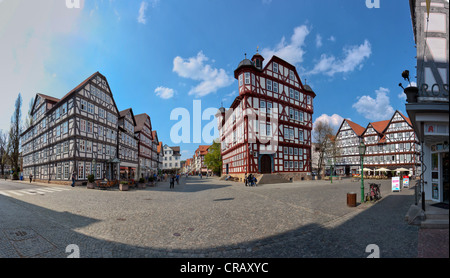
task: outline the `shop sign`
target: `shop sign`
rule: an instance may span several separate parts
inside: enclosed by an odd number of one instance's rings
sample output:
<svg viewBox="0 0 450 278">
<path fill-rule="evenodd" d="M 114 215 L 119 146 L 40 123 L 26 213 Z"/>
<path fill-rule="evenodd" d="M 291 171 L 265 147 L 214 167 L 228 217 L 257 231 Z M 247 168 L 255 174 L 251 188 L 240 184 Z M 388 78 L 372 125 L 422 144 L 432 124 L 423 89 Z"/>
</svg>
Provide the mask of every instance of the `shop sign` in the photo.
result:
<svg viewBox="0 0 450 278">
<path fill-rule="evenodd" d="M 424 134 L 427 135 L 447 135 L 447 137 L 449 133 L 448 124 L 425 124 L 424 129 Z"/>
<path fill-rule="evenodd" d="M 393 193 L 395 191 L 400 191 L 400 177 L 392 177 L 392 189 Z"/>
<path fill-rule="evenodd" d="M 408 176 L 404 176 L 403 179 L 403 187 L 405 188 L 409 187 L 409 177 Z"/>
</svg>

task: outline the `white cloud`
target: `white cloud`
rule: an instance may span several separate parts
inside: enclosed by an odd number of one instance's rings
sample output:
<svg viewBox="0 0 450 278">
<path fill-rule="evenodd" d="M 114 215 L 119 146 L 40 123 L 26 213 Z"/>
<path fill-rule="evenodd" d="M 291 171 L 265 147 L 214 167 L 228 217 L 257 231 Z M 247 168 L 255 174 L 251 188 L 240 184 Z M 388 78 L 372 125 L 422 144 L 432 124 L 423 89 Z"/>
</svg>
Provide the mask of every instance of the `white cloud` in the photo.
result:
<svg viewBox="0 0 450 278">
<path fill-rule="evenodd" d="M 266 5 L 270 4 L 271 2 L 272 4 L 272 0 L 262 0 L 262 3 Z"/>
<path fill-rule="evenodd" d="M 154 92 L 156 93 L 156 95 L 163 99 L 169 99 L 173 97 L 175 92 L 173 89 L 160 86 L 161 87 L 157 87 Z"/>
<path fill-rule="evenodd" d="M 146 12 L 150 5 L 152 7 L 150 8 L 155 8 L 158 4 L 160 0 L 150 0 L 146 1 L 143 1 L 141 2 L 138 14 L 137 21 L 140 23 L 145 25 L 147 23 L 147 19 Z M 120 17 L 117 12 L 116 15 L 119 19 L 120 21 Z"/>
<path fill-rule="evenodd" d="M 233 92 L 232 90 L 232 92 L 225 95 L 222 99 L 222 101 L 227 101 L 231 99 L 234 99 L 238 94 L 236 93 L 238 92 L 234 90 Z"/>
<path fill-rule="evenodd" d="M 294 65 L 303 61 L 303 56 L 306 52 L 302 49 L 305 45 L 305 39 L 310 31 L 306 25 L 295 27 L 293 36 L 292 34 L 289 44 L 287 43 L 285 37 L 283 36 L 280 42 L 275 48 L 263 48 L 261 52 L 262 56 L 267 58 L 268 61 L 274 55 L 279 57 Z"/>
<path fill-rule="evenodd" d="M 78 22 L 83 9 L 68 9 L 63 1 L 57 0 L 43 0 L 39 1 L 2 1 L 0 11 L 0 74 L 1 78 L 0 87 L 0 93 L 2 97 L 0 104 L 0 129 L 9 131 L 10 119 L 14 109 L 14 104 L 18 94 L 21 93 L 23 102 L 22 109 L 22 121 L 28 113 L 28 103 L 38 92 L 59 97 L 55 93 L 63 94 L 61 85 L 54 77 L 55 69 L 50 66 L 56 60 L 60 52 L 59 45 L 60 38 L 69 34 L 77 36 Z"/>
<path fill-rule="evenodd" d="M 377 97 L 373 98 L 367 95 L 359 97 L 357 102 L 352 106 L 356 111 L 367 119 L 371 121 L 377 121 L 386 119 L 386 115 L 391 115 L 394 113 L 394 109 L 390 104 L 390 99 L 388 95 L 390 91 L 386 88 L 381 87 L 375 91 Z"/>
<path fill-rule="evenodd" d="M 334 42 L 336 41 L 336 38 L 334 36 L 330 36 L 328 39 L 329 41 Z"/>
<path fill-rule="evenodd" d="M 323 114 L 315 120 L 313 125 L 315 126 L 318 122 L 323 122 L 329 124 L 333 129 L 336 133 L 342 123 L 344 119 L 343 117 L 337 114 L 332 114 L 334 115 L 330 116 L 326 114 Z"/>
<path fill-rule="evenodd" d="M 194 95 L 198 97 L 202 97 L 211 93 L 215 93 L 218 89 L 230 86 L 234 82 L 234 78 L 228 75 L 224 69 L 213 68 L 210 64 L 205 64 L 209 59 L 200 51 L 196 56 L 185 59 L 179 56 L 175 57 L 173 63 L 173 71 L 177 73 L 180 77 L 187 78 L 201 82 L 189 91 L 189 95 Z"/>
<path fill-rule="evenodd" d="M 319 34 L 317 34 L 316 37 L 316 47 L 319 48 L 323 45 L 322 40 L 322 36 Z"/>
<path fill-rule="evenodd" d="M 137 21 L 142 24 L 146 24 L 147 21 L 145 13 L 148 7 L 148 3 L 146 1 L 142 1 L 140 5 Z"/>
<path fill-rule="evenodd" d="M 371 45 L 369 41 L 365 39 L 364 43 L 358 46 L 352 46 L 344 49 L 344 59 L 337 59 L 334 55 L 329 56 L 325 54 L 322 54 L 320 59 L 315 66 L 308 74 L 317 74 L 321 73 L 326 75 L 333 76 L 337 73 L 346 73 L 354 71 L 356 69 L 361 69 L 363 65 L 364 60 L 371 56 Z"/>
</svg>

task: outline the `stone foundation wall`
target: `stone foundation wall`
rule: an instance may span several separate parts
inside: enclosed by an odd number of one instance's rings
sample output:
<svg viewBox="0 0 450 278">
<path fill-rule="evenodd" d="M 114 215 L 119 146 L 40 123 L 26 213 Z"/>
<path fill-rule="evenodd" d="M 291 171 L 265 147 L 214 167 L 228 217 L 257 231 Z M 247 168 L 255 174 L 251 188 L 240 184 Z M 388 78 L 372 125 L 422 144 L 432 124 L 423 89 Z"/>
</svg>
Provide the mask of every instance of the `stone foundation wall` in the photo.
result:
<svg viewBox="0 0 450 278">
<path fill-rule="evenodd" d="M 292 173 L 286 172 L 282 172 L 284 173 L 279 173 L 277 174 L 288 180 L 293 179 L 293 181 L 311 180 L 312 180 L 312 176 L 310 173 L 302 172 L 290 172 Z"/>
<path fill-rule="evenodd" d="M 33 182 L 35 182 L 47 184 L 67 185 L 70 186 L 72 183 L 72 181 L 69 181 L 53 180 L 48 181 L 50 180 L 33 179 Z M 78 181 L 74 183 L 77 186 L 81 186 L 83 182 L 84 181 Z M 29 179 L 24 179 L 24 181 L 29 181 Z"/>
</svg>

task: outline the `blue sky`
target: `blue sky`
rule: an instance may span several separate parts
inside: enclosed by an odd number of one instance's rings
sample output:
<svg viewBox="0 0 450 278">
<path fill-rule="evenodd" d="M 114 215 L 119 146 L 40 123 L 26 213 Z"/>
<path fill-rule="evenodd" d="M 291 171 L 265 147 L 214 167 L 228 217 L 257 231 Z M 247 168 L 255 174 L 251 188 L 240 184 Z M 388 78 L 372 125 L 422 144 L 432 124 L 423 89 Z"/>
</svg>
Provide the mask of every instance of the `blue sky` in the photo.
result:
<svg viewBox="0 0 450 278">
<path fill-rule="evenodd" d="M 318 94 L 314 101 L 314 120 L 327 121 L 337 127 L 344 117 L 365 126 L 372 121 L 390 119 L 395 109 L 405 113 L 405 99 L 397 83 L 406 83 L 401 77 L 402 70 L 409 69 L 415 82 L 416 55 L 408 1 L 380 0 L 380 8 L 367 9 L 366 0 L 225 0 L 138 0 L 134 1 L 114 0 L 81 0 L 81 7 L 69 9 L 64 0 L 40 0 L 34 1 L 0 0 L 0 92 L 2 99 L 0 106 L 0 129 L 7 131 L 17 95 L 20 91 L 24 103 L 22 113 L 24 119 L 31 97 L 39 92 L 60 98 L 97 70 L 107 77 L 119 110 L 132 107 L 135 114 L 146 113 L 150 115 L 153 127 L 164 144 L 175 145 L 170 136 L 171 128 L 179 121 L 170 121 L 170 112 L 177 108 L 185 108 L 192 113 L 194 100 L 201 100 L 202 111 L 210 107 L 230 106 L 237 94 L 237 84 L 233 72 L 246 53 L 249 58 L 256 52 L 257 46 L 267 62 L 274 53 L 295 66 L 301 78 Z M 191 156 L 200 143 L 180 143 L 184 159 Z M 204 126 L 213 119 L 201 122 Z M 191 142 L 193 138 L 191 115 Z"/>
</svg>

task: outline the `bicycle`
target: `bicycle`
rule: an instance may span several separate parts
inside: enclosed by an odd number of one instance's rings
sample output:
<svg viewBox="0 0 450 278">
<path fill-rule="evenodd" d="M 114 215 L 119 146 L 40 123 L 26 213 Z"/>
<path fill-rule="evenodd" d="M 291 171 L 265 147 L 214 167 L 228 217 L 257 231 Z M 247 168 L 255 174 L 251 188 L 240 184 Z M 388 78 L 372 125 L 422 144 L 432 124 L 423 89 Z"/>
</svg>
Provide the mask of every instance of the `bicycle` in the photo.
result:
<svg viewBox="0 0 450 278">
<path fill-rule="evenodd" d="M 371 201 L 375 201 L 381 199 L 381 195 L 380 190 L 381 184 L 371 183 L 370 186 L 370 199 Z"/>
</svg>

